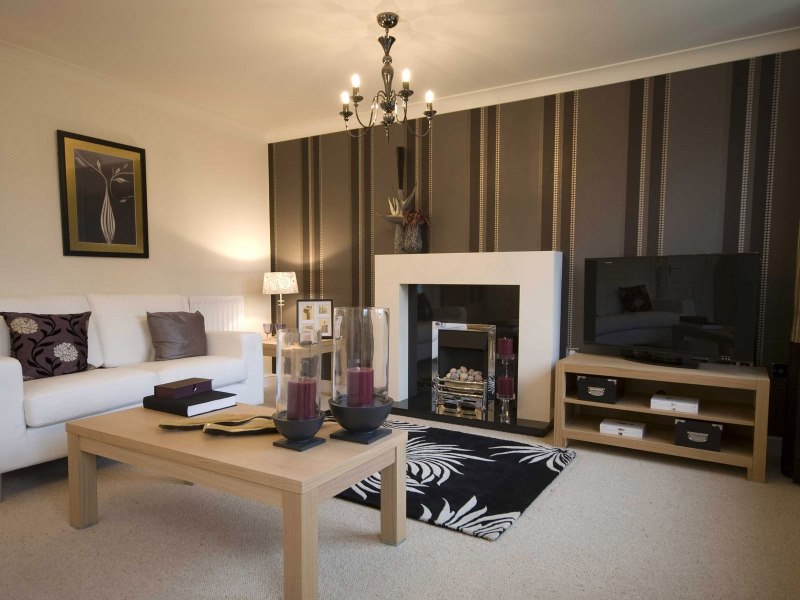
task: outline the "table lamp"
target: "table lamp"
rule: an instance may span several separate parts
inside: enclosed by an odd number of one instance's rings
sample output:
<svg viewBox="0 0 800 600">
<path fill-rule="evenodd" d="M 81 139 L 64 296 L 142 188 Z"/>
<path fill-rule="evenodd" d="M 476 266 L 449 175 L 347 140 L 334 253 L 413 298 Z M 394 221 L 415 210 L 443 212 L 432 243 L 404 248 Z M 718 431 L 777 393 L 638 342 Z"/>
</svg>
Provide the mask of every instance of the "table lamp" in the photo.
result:
<svg viewBox="0 0 800 600">
<path fill-rule="evenodd" d="M 281 329 L 285 327 L 282 316 L 282 311 L 284 303 L 283 294 L 295 294 L 299 292 L 295 272 L 270 272 L 264 274 L 263 287 L 262 294 L 269 295 L 279 294 L 279 299 L 277 303 L 278 313 L 278 320 L 275 325 L 276 329 Z"/>
</svg>

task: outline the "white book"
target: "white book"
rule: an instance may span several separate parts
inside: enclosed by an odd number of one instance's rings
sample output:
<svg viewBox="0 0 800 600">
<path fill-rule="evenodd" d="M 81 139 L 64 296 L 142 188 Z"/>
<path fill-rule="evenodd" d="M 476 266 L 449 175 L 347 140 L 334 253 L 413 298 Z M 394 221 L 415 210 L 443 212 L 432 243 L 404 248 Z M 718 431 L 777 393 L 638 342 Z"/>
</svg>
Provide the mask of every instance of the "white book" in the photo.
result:
<svg viewBox="0 0 800 600">
<path fill-rule="evenodd" d="M 669 394 L 657 393 L 651 397 L 650 409 L 693 414 L 698 414 L 699 410 L 699 399 L 695 398 L 667 395 Z"/>
<path fill-rule="evenodd" d="M 639 439 L 643 439 L 645 428 L 645 423 L 623 421 L 619 420 L 606 418 L 600 424 L 600 432 L 606 434 L 628 437 Z"/>
</svg>

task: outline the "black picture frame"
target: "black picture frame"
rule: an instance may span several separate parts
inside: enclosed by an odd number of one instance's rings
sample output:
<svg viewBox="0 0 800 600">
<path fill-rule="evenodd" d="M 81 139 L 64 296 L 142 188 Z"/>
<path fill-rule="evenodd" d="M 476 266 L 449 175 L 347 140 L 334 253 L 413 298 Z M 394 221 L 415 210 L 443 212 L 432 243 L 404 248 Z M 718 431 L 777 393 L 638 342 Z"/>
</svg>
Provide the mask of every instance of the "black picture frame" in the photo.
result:
<svg viewBox="0 0 800 600">
<path fill-rule="evenodd" d="M 299 299 L 297 302 L 297 330 L 301 335 L 308 331 L 319 330 L 321 339 L 332 339 L 333 335 L 333 301 L 330 299 Z"/>
<path fill-rule="evenodd" d="M 145 149 L 59 130 L 57 136 L 61 205 L 63 256 L 81 256 L 143 258 L 149 258 L 146 192 Z"/>
</svg>

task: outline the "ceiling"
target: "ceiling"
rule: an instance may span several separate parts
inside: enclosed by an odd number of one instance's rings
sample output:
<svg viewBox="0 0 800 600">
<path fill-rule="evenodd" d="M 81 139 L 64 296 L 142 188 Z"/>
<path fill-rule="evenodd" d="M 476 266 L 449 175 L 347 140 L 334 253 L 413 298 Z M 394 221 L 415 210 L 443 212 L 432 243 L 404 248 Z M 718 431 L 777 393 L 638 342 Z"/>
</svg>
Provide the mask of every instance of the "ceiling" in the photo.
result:
<svg viewBox="0 0 800 600">
<path fill-rule="evenodd" d="M 105 80 L 216 115 L 270 140 L 336 130 L 341 92 L 349 88 L 350 75 L 357 71 L 362 77 L 362 95 L 369 96 L 378 90 L 382 51 L 375 39 L 382 34 L 374 15 L 390 9 L 401 16 L 392 34 L 397 38 L 392 54 L 396 70 L 411 68 L 415 101 L 420 101 L 427 88 L 436 91 L 436 109 L 447 111 L 482 105 L 482 94 L 518 88 L 523 84 L 667 54 L 735 42 L 746 47 L 744 38 L 782 35 L 782 44 L 800 48 L 800 0 L 280 0 L 0 0 L 0 41 L 100 75 Z"/>
</svg>

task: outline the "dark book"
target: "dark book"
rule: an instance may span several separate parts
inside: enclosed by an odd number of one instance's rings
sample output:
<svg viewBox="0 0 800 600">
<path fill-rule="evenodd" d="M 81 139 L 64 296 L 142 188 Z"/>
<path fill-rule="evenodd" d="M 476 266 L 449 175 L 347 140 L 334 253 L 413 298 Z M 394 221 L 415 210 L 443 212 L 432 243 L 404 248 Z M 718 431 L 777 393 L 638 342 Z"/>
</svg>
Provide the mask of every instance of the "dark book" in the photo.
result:
<svg viewBox="0 0 800 600">
<path fill-rule="evenodd" d="M 235 406 L 236 402 L 233 393 L 210 390 L 182 398 L 164 398 L 153 395 L 143 398 L 143 404 L 144 408 L 165 412 L 181 416 L 189 417 L 229 407 Z"/>
<path fill-rule="evenodd" d="M 154 386 L 154 395 L 163 398 L 182 398 L 212 390 L 212 380 L 203 378 L 190 378 L 177 381 L 161 384 Z"/>
</svg>

